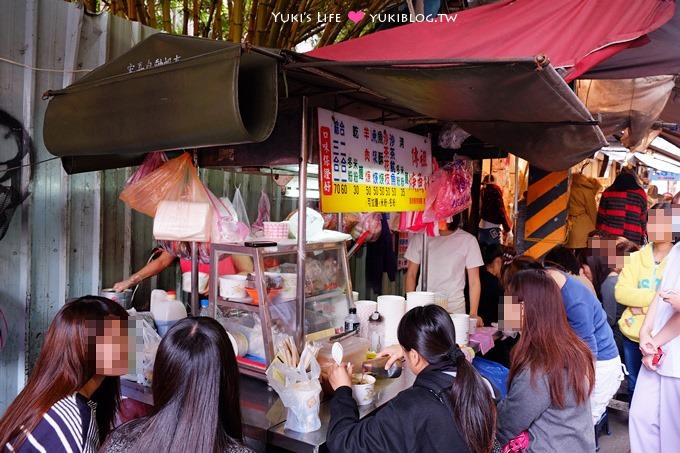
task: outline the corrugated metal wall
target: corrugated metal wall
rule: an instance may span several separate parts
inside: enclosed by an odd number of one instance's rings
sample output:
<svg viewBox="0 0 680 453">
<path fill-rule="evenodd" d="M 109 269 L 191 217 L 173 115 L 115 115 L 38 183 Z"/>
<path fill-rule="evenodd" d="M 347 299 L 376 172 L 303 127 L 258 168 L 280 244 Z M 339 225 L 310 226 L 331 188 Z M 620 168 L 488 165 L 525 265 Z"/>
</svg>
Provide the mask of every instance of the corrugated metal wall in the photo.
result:
<svg viewBox="0 0 680 453">
<path fill-rule="evenodd" d="M 43 117 L 48 101 L 40 99 L 45 91 L 65 87 L 88 71 L 121 54 L 157 30 L 105 14 L 94 16 L 85 14 L 78 4 L 57 0 L 0 0 L 0 206 L 7 193 L 24 200 L 13 213 L 7 233 L 0 241 L 0 308 L 7 319 L 10 330 L 5 348 L 0 351 L 0 415 L 20 390 L 42 346 L 42 339 L 51 319 L 68 298 L 97 293 L 101 287 L 109 287 L 145 264 L 154 246 L 151 219 L 128 209 L 117 197 L 134 168 L 67 176 L 58 160 L 46 151 L 42 138 Z M 257 205 L 262 190 L 270 196 L 272 220 L 281 220 L 297 206 L 297 200 L 284 198 L 271 177 L 251 174 L 206 170 L 201 173 L 215 195 L 231 197 L 240 185 L 252 223 L 257 215 Z M 136 303 L 145 304 L 152 288 L 176 288 L 177 270 L 173 267 L 163 272 L 158 278 L 145 281 L 136 295 Z M 83 124 L 83 130 L 94 133 L 107 124 Z M 355 275 L 365 275 L 364 259 L 356 262 Z M 362 277 L 357 285 L 363 297 L 368 297 Z M 400 285 L 385 285 L 389 292 L 400 292 Z M 3 219 L 10 211 L 0 212 L 0 227 Z"/>
<path fill-rule="evenodd" d="M 47 152 L 42 141 L 43 118 L 47 102 L 40 98 L 46 90 L 67 86 L 87 71 L 122 53 L 154 31 L 109 15 L 87 16 L 78 5 L 57 0 L 0 0 L 0 113 L 4 119 L 0 141 L 0 162 L 5 163 L 32 143 L 31 151 L 23 161 L 25 168 L 9 171 L 15 178 L 3 181 L 3 193 L 13 189 L 27 196 L 13 214 L 9 228 L 0 248 L 0 273 L 3 283 L 0 293 L 0 307 L 7 318 L 10 329 L 9 342 L 0 354 L 0 414 L 24 384 L 26 372 L 38 354 L 46 327 L 67 298 L 98 291 L 101 271 L 100 252 L 110 247 L 102 247 L 102 218 L 107 218 L 102 201 L 107 198 L 101 189 L 110 181 L 124 179 L 125 170 L 69 176 L 63 172 L 60 163 Z M 8 138 L 8 118 L 17 120 L 25 139 L 19 143 Z M 85 124 L 82 128 L 94 130 L 107 125 Z M 113 228 L 124 230 L 123 222 L 117 220 Z M 0 171 L 17 165 L 0 166 Z"/>
<path fill-rule="evenodd" d="M 0 0 L 0 184 L 0 198 L 10 189 L 27 196 L 14 213 L 7 233 L 0 243 L 0 307 L 10 327 L 7 345 L 0 353 L 0 415 L 24 385 L 25 379 L 41 348 L 43 335 L 54 315 L 66 299 L 96 292 L 102 287 L 110 286 L 145 264 L 154 245 L 151 219 L 129 210 L 117 197 L 134 168 L 66 176 L 59 161 L 46 151 L 42 139 L 42 127 L 47 101 L 41 99 L 42 93 L 69 85 L 84 73 L 121 54 L 156 31 L 106 14 L 95 16 L 85 14 L 79 5 L 58 0 Z M 202 172 L 209 186 L 216 194 L 232 197 L 236 186 L 240 186 L 253 222 L 256 216 L 259 196 L 263 190 L 270 195 L 273 220 L 279 220 L 293 209 L 295 201 L 281 196 L 281 192 L 269 177 L 212 170 Z M 144 283 L 135 298 L 142 304 L 153 287 L 172 289 L 176 284 L 176 269 L 172 268 Z M 29 156 L 17 163 L 6 162 L 30 147 Z M 94 133 L 107 124 L 84 124 L 83 128 Z M 2 179 L 6 167 L 22 167 L 10 172 L 14 177 L 7 181 Z"/>
</svg>

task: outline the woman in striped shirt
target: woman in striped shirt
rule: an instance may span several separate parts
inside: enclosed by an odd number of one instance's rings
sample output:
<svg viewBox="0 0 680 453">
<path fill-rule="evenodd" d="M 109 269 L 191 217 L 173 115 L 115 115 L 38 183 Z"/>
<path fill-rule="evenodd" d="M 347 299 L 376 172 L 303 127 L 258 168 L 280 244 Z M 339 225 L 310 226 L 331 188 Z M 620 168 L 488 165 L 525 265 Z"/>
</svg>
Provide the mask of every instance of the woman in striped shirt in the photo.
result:
<svg viewBox="0 0 680 453">
<path fill-rule="evenodd" d="M 9 407 L 0 421 L 0 449 L 4 452 L 44 452 L 55 453 L 96 452 L 100 444 L 112 428 L 114 418 L 120 398 L 119 387 L 119 377 L 127 372 L 127 313 L 121 306 L 106 298 L 94 296 L 85 296 L 66 303 L 59 311 L 49 327 L 41 353 L 25 387 Z"/>
</svg>

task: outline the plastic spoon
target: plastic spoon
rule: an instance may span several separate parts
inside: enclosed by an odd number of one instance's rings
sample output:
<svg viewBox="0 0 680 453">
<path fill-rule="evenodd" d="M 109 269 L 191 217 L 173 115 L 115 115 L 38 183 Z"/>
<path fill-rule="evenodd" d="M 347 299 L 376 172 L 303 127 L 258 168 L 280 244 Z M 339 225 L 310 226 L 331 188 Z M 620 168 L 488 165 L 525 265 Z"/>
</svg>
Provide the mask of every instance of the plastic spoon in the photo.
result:
<svg viewBox="0 0 680 453">
<path fill-rule="evenodd" d="M 337 365 L 341 365 L 344 354 L 344 350 L 341 343 L 337 342 L 335 342 L 332 347 L 331 353 L 332 357 L 336 363 Z"/>
</svg>

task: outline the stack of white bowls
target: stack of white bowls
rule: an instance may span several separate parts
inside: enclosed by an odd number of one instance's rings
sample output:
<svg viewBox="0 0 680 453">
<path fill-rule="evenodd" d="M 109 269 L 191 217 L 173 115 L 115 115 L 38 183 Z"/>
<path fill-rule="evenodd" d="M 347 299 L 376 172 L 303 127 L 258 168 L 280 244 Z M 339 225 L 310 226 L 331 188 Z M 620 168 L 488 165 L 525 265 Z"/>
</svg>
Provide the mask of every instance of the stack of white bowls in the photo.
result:
<svg viewBox="0 0 680 453">
<path fill-rule="evenodd" d="M 384 345 L 388 346 L 398 344 L 397 333 L 398 325 L 406 310 L 406 302 L 404 297 L 391 295 L 385 295 L 377 297 L 377 310 L 384 319 L 385 327 L 385 338 Z"/>
<path fill-rule="evenodd" d="M 407 292 L 406 305 L 406 309 L 407 311 L 415 307 L 420 306 L 424 306 L 435 303 L 435 292 L 419 291 Z"/>
<path fill-rule="evenodd" d="M 360 336 L 367 339 L 368 326 L 369 322 L 369 318 L 372 313 L 376 311 L 377 307 L 377 302 L 369 300 L 360 300 L 353 302 L 357 310 L 357 315 L 359 319 L 360 325 Z"/>
</svg>

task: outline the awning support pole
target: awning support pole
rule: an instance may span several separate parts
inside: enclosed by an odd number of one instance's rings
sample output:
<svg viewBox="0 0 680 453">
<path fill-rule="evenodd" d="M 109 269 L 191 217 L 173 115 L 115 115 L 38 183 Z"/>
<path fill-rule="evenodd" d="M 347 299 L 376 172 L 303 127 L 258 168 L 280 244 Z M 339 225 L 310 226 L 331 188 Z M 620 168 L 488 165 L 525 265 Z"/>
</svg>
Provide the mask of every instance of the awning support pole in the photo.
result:
<svg viewBox="0 0 680 453">
<path fill-rule="evenodd" d="M 513 246 L 515 249 L 518 242 L 517 233 L 518 205 L 519 195 L 519 158 L 515 155 L 515 174 L 514 189 L 513 212 L 512 216 L 513 224 Z"/>
<path fill-rule="evenodd" d="M 429 257 L 428 248 L 428 237 L 426 232 L 423 232 L 422 247 L 421 271 L 420 276 L 421 286 L 420 291 L 427 291 L 427 287 L 428 281 L 427 277 L 428 273 L 428 261 Z"/>
<path fill-rule="evenodd" d="M 297 268 L 297 287 L 296 328 L 294 337 L 297 345 L 301 350 L 304 343 L 304 315 L 305 305 L 304 296 L 305 292 L 306 230 L 306 199 L 307 183 L 308 143 L 308 100 L 306 96 L 302 96 L 302 105 L 301 142 L 299 162 L 299 177 L 298 221 L 297 236 L 298 241 Z"/>
<path fill-rule="evenodd" d="M 191 272 L 191 316 L 198 316 L 200 309 L 199 302 L 198 279 L 198 243 L 194 241 L 191 244 L 191 265 L 192 263 Z"/>
</svg>

